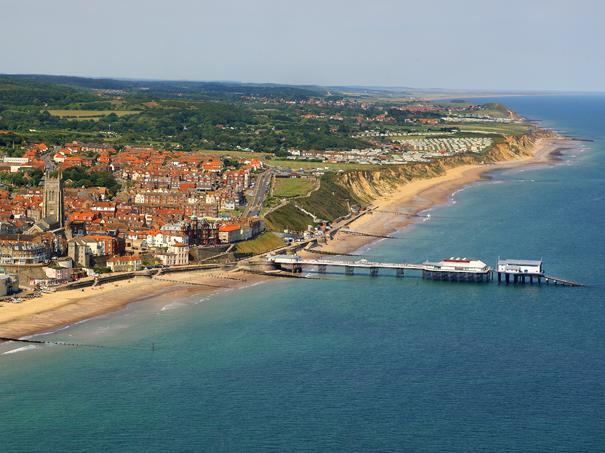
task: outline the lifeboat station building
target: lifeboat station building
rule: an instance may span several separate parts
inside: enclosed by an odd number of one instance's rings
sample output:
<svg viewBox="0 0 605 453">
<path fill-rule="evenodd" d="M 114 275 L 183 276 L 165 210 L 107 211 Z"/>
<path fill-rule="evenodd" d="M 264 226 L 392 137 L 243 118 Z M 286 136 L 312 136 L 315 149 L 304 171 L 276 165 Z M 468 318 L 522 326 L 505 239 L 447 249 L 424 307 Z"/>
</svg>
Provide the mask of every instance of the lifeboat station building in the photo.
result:
<svg viewBox="0 0 605 453">
<path fill-rule="evenodd" d="M 498 280 L 499 284 L 502 280 L 502 276 L 504 275 L 506 283 L 510 283 L 510 277 L 513 276 L 514 283 L 526 283 L 526 278 L 529 279 L 529 283 L 533 283 L 534 278 L 536 278 L 538 283 L 541 283 L 541 278 L 544 277 L 544 273 L 542 260 L 531 260 L 509 259 L 499 259 L 497 264 Z"/>
</svg>

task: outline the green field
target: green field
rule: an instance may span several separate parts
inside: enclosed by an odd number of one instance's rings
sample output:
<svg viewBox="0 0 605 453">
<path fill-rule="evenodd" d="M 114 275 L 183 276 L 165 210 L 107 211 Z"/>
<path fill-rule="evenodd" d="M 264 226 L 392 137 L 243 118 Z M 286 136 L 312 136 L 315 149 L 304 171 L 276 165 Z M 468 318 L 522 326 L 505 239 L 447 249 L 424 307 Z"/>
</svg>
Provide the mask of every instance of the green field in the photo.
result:
<svg viewBox="0 0 605 453">
<path fill-rule="evenodd" d="M 237 243 L 235 249 L 235 253 L 246 254 L 261 254 L 285 246 L 284 241 L 278 236 L 270 232 L 266 232 L 253 239 Z"/>
<path fill-rule="evenodd" d="M 454 138 L 457 136 L 454 134 L 445 134 L 441 135 L 425 135 L 421 134 L 417 135 L 395 135 L 388 137 L 388 139 L 393 141 L 398 140 L 416 139 L 418 140 L 428 138 Z"/>
<path fill-rule="evenodd" d="M 245 151 L 233 150 L 198 150 L 197 153 L 211 157 L 217 156 L 220 157 L 226 157 L 254 159 L 264 160 L 268 157 L 271 158 L 272 154 L 265 153 L 261 152 Z"/>
<path fill-rule="evenodd" d="M 531 130 L 534 126 L 524 123 L 465 123 L 463 124 L 453 124 L 452 126 L 459 128 L 461 132 L 477 130 L 488 133 L 508 135 L 519 135 L 524 134 Z"/>
<path fill-rule="evenodd" d="M 327 171 L 350 170 L 368 170 L 378 167 L 375 165 L 348 163 L 337 163 L 317 162 L 313 162 L 298 160 L 282 160 L 274 159 L 265 163 L 269 166 L 287 168 L 294 170 L 310 170 Z"/>
<path fill-rule="evenodd" d="M 307 178 L 275 178 L 273 188 L 273 196 L 277 197 L 288 198 L 298 197 L 307 195 L 315 186 L 314 180 Z"/>
<path fill-rule="evenodd" d="M 48 110 L 50 115 L 62 118 L 81 120 L 95 120 L 113 113 L 119 117 L 124 116 L 137 114 L 141 113 L 139 111 L 129 110 L 79 110 L 57 109 Z"/>
</svg>

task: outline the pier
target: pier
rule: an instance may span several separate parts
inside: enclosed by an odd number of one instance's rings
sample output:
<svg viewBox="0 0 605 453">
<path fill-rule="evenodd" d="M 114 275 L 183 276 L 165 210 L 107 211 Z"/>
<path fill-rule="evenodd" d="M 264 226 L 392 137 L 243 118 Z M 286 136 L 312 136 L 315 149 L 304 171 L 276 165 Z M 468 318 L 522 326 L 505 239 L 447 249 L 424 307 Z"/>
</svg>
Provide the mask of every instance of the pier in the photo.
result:
<svg viewBox="0 0 605 453">
<path fill-rule="evenodd" d="M 302 272 L 304 267 L 314 267 L 318 273 L 327 273 L 328 268 L 339 268 L 344 270 L 345 275 L 351 276 L 355 274 L 356 270 L 366 270 L 371 277 L 377 277 L 381 271 L 389 271 L 397 277 L 402 278 L 410 271 L 419 273 L 422 278 L 439 281 L 488 283 L 493 280 L 494 272 L 498 274 L 498 283 L 515 284 L 532 284 L 536 282 L 539 286 L 543 283 L 565 286 L 584 286 L 573 281 L 547 275 L 544 273 L 541 260 L 498 260 L 497 270 L 495 271 L 482 261 L 473 259 L 451 257 L 438 262 L 408 263 L 378 262 L 365 260 L 321 259 L 303 258 L 297 255 L 269 255 L 267 259 L 275 268 L 287 271 L 293 274 Z"/>
<path fill-rule="evenodd" d="M 439 262 L 409 263 L 375 262 L 363 259 L 355 261 L 332 259 L 306 259 L 296 255 L 278 255 L 269 256 L 268 260 L 276 267 L 295 273 L 301 272 L 304 266 L 315 267 L 318 273 L 326 273 L 329 267 L 343 268 L 346 275 L 354 275 L 356 270 L 367 270 L 372 277 L 378 276 L 380 271 L 392 271 L 396 277 L 403 278 L 407 271 L 418 271 L 423 279 L 454 281 L 488 282 L 491 278 L 491 268 L 481 261 L 458 258 L 451 258 Z"/>
<path fill-rule="evenodd" d="M 269 257 L 269 261 L 279 268 L 285 269 L 295 273 L 302 271 L 303 266 L 311 266 L 316 268 L 319 273 L 326 273 L 329 266 L 344 269 L 346 275 L 354 275 L 356 269 L 363 269 L 368 270 L 371 276 L 377 276 L 380 270 L 394 270 L 397 277 L 403 277 L 406 270 L 411 270 L 422 271 L 424 266 L 419 264 L 403 263 L 373 262 L 363 259 L 355 261 L 348 260 L 328 259 L 304 259 L 296 255 L 278 255 Z"/>
</svg>

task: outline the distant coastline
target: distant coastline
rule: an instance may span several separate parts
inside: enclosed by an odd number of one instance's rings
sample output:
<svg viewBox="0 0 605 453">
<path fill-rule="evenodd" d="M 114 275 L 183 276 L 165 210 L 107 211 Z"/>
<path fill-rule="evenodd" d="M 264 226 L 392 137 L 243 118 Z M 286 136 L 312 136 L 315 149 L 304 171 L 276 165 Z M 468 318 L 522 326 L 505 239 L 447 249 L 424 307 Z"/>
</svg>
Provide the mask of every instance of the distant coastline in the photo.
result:
<svg viewBox="0 0 605 453">
<path fill-rule="evenodd" d="M 117 311 L 132 303 L 138 303 L 150 298 L 162 297 L 171 300 L 195 294 L 206 296 L 213 295 L 228 289 L 240 289 L 272 278 L 240 271 L 212 270 L 180 273 L 171 281 L 141 277 L 94 287 L 52 293 L 14 305 L 4 302 L 0 308 L 0 336 L 16 338 L 53 331 L 81 321 Z M 468 164 L 452 167 L 440 176 L 403 183 L 391 194 L 375 200 L 368 212 L 349 224 L 351 229 L 378 235 L 388 235 L 413 223 L 414 215 L 438 205 L 447 203 L 452 193 L 483 178 L 490 172 L 527 166 L 553 163 L 562 149 L 573 147 L 576 140 L 557 135 L 537 139 L 526 157 L 486 164 Z M 332 253 L 351 253 L 376 241 L 376 238 L 350 235 L 339 232 L 328 243 L 317 247 L 320 251 Z M 392 213 L 405 212 L 405 217 Z M 177 278 L 182 284 L 174 284 Z"/>
</svg>

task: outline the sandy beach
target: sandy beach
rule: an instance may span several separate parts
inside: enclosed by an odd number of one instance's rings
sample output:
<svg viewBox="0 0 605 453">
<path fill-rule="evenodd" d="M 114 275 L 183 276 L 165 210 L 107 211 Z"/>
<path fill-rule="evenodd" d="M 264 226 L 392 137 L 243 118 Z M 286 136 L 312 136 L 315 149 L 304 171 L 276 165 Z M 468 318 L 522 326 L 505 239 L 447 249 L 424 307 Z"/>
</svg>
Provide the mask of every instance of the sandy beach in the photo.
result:
<svg viewBox="0 0 605 453">
<path fill-rule="evenodd" d="M 0 337 L 17 338 L 34 334 L 48 332 L 87 319 L 118 310 L 131 303 L 143 301 L 147 299 L 160 297 L 170 300 L 183 298 L 193 294 L 206 295 L 214 294 L 222 290 L 246 286 L 263 279 L 260 275 L 212 270 L 212 271 L 181 272 L 156 278 L 140 277 L 81 289 L 49 293 L 35 299 L 29 299 L 17 304 L 6 302 L 0 302 Z"/>
<path fill-rule="evenodd" d="M 139 277 L 128 280 L 75 290 L 60 291 L 18 303 L 0 302 L 0 337 L 18 338 L 29 335 L 51 331 L 79 321 L 119 310 L 129 304 L 151 298 L 164 297 L 168 300 L 194 294 L 209 295 L 228 288 L 241 288 L 270 277 L 237 271 L 221 271 L 213 270 L 170 274 L 159 278 Z M 413 215 L 437 205 L 446 203 L 453 192 L 482 178 L 485 174 L 496 170 L 548 163 L 553 153 L 560 149 L 574 146 L 569 140 L 561 138 L 541 138 L 535 144 L 532 155 L 521 159 L 486 165 L 466 165 L 453 168 L 438 177 L 410 182 L 402 185 L 393 193 L 375 201 L 372 206 L 372 211 L 349 224 L 351 230 L 377 235 L 387 235 L 415 221 Z M 356 236 L 340 232 L 333 239 L 320 248 L 325 251 L 340 253 L 350 253 L 376 240 L 372 237 Z M 408 215 L 394 214 L 394 210 Z"/>
</svg>

